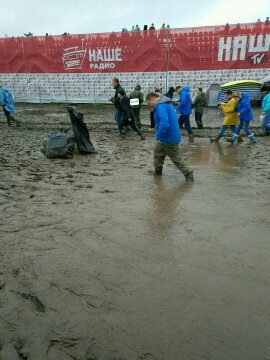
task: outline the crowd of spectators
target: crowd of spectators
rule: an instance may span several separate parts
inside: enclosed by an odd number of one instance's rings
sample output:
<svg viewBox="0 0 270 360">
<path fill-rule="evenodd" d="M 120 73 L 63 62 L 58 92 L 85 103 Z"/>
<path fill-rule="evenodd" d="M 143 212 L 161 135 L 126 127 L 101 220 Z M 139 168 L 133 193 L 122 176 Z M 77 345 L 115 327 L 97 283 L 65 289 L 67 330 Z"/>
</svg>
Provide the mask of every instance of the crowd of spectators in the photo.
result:
<svg viewBox="0 0 270 360">
<path fill-rule="evenodd" d="M 143 28 L 143 30 L 152 30 L 156 30 L 154 23 L 152 23 L 149 27 L 149 29 L 148 29 L 148 25 L 144 25 Z M 163 23 L 160 28 L 160 30 L 170 30 L 170 26 L 168 24 L 166 27 L 165 23 Z M 130 31 L 141 31 L 140 27 L 138 26 L 140 25 L 135 25 L 137 26 L 132 26 L 132 27 Z M 123 29 L 122 27 L 122 32 L 127 32 L 129 31 L 125 26 Z"/>
<path fill-rule="evenodd" d="M 122 32 L 135 31 L 141 31 L 140 26 L 138 25 L 133 25 L 131 29 L 132 30 L 129 30 L 125 27 L 122 28 Z M 154 23 L 151 23 L 151 24 L 148 29 L 148 25 L 144 25 L 143 28 L 143 30 L 157 30 L 155 27 Z M 164 22 L 159 29 L 160 30 L 170 30 L 170 25 L 168 25 L 166 26 Z M 31 32 L 22 34 L 27 37 L 33 36 L 33 33 Z M 269 17 L 266 17 L 265 23 L 269 23 Z M 259 18 L 257 21 L 258 24 L 262 24 L 263 23 Z M 67 32 L 65 32 L 61 35 L 69 35 L 69 33 Z M 227 22 L 226 27 L 229 27 L 229 25 Z M 47 34 L 46 32 L 46 36 L 49 36 L 48 32 Z M 8 37 L 7 33 L 6 35 L 5 33 L 5 37 Z"/>
</svg>

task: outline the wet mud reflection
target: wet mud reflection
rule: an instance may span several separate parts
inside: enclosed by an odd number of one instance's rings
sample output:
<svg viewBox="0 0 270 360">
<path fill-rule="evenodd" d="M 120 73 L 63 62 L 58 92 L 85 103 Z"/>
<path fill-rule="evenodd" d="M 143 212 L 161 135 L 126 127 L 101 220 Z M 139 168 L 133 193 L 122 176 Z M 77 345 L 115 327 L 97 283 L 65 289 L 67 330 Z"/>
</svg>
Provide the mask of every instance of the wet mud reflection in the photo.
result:
<svg viewBox="0 0 270 360">
<path fill-rule="evenodd" d="M 9 128 L 2 121 L 0 168 L 1 173 L 0 190 L 1 219 L 0 250 L 0 359 L 5 360 L 21 359 L 36 360 L 136 359 L 151 360 L 257 360 L 270 358 L 269 265 L 269 184 L 270 179 L 269 164 L 270 138 L 260 136 L 262 129 L 254 127 L 258 140 L 256 146 L 249 146 L 246 136 L 243 143 L 228 144 L 223 137 L 219 143 L 210 143 L 209 138 L 217 133 L 223 118 L 218 118 L 216 109 L 205 109 L 203 130 L 194 129 L 195 143 L 188 143 L 185 130 L 180 148 L 184 158 L 194 171 L 195 182 L 190 185 L 167 157 L 161 177 L 152 176 L 155 133 L 148 133 L 149 108 L 142 108 L 142 122 L 146 138 L 143 142 L 131 130 L 124 139 L 119 139 L 111 108 L 77 105 L 84 113 L 97 153 L 92 156 L 75 155 L 73 159 L 47 159 L 38 151 L 44 135 L 57 130 L 57 125 L 69 129 L 70 123 L 63 105 L 38 105 L 17 105 L 22 126 Z"/>
</svg>

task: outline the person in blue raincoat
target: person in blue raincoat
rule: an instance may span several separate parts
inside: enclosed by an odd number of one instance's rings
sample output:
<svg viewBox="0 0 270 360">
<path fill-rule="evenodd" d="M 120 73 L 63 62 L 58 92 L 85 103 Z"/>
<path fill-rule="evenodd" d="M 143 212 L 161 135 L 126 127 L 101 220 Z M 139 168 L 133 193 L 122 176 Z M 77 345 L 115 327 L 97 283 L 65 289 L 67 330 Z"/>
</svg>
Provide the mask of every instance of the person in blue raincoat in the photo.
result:
<svg viewBox="0 0 270 360">
<path fill-rule="evenodd" d="M 162 175 L 164 161 L 166 156 L 168 156 L 179 170 L 183 173 L 187 182 L 193 182 L 194 180 L 193 171 L 182 158 L 180 154 L 179 145 L 181 141 L 181 136 L 177 117 L 173 107 L 171 99 L 166 97 L 161 94 L 151 92 L 146 95 L 146 99 L 148 106 L 153 107 L 156 133 L 156 144 L 154 150 L 154 161 L 155 175 L 160 176 Z"/>
<path fill-rule="evenodd" d="M 249 127 L 250 121 L 252 121 L 254 117 L 249 99 L 249 97 L 248 93 L 242 92 L 244 93 L 237 92 L 233 94 L 233 98 L 235 99 L 237 103 L 236 110 L 238 114 L 240 120 L 238 125 L 235 131 L 231 138 L 227 139 L 227 141 L 232 143 L 236 140 L 238 139 L 239 135 L 240 132 L 243 127 L 245 132 L 248 136 L 250 140 L 251 143 L 255 143 L 256 141 L 254 134 L 250 131 Z"/>
<path fill-rule="evenodd" d="M 194 136 L 190 123 L 190 115 L 192 112 L 191 105 L 192 103 L 189 91 L 189 87 L 187 86 L 182 87 L 184 88 L 177 87 L 177 91 L 180 95 L 179 103 L 177 107 L 176 106 L 176 111 L 181 114 L 178 120 L 180 128 L 183 123 L 189 135 L 189 141 L 192 142 L 194 141 Z"/>
<path fill-rule="evenodd" d="M 0 101 L 3 108 L 4 113 L 7 119 L 7 122 L 8 126 L 11 126 L 11 121 L 13 121 L 17 124 L 15 125 L 18 126 L 20 125 L 20 121 L 16 119 L 15 119 L 14 115 L 15 111 L 14 106 L 14 101 L 11 93 L 7 88 L 3 87 L 0 84 Z"/>
</svg>

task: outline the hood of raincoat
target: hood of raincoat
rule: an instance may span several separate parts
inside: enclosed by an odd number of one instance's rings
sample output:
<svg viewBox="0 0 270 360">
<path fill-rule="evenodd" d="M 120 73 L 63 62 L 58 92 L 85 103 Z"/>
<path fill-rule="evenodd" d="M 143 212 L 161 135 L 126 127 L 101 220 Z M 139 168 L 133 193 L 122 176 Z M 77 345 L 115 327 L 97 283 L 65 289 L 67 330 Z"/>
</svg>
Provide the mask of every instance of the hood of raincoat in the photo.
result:
<svg viewBox="0 0 270 360">
<path fill-rule="evenodd" d="M 184 86 L 181 91 L 180 94 L 179 104 L 176 109 L 181 115 L 189 115 L 192 113 L 191 106 L 191 99 L 188 86 Z"/>
</svg>

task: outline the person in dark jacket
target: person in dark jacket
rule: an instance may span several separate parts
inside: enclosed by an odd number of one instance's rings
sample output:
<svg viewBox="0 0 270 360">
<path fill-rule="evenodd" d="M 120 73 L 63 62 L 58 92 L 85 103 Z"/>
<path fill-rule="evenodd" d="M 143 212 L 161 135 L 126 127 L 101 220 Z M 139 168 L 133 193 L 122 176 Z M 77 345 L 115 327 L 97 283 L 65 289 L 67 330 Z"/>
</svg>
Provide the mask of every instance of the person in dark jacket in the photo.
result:
<svg viewBox="0 0 270 360">
<path fill-rule="evenodd" d="M 180 91 L 180 97 L 178 106 L 176 107 L 176 111 L 180 113 L 179 122 L 179 126 L 180 128 L 183 122 L 189 135 L 189 141 L 192 142 L 194 141 L 194 135 L 192 129 L 190 125 L 190 119 L 189 117 L 192 112 L 191 107 L 191 99 L 188 86 L 184 86 Z"/>
<path fill-rule="evenodd" d="M 118 126 L 121 135 L 125 135 L 124 126 L 126 126 L 130 125 L 133 130 L 138 133 L 142 140 L 146 139 L 145 138 L 140 129 L 138 129 L 135 123 L 135 118 L 130 103 L 130 101 L 125 92 L 122 88 L 118 92 L 118 97 L 120 101 L 121 111 L 122 109 L 122 114 L 123 114 L 120 122 Z"/>
<path fill-rule="evenodd" d="M 203 114 L 203 108 L 206 104 L 205 94 L 202 92 L 202 88 L 199 87 L 197 93 L 196 97 L 193 103 L 193 107 L 195 111 L 195 120 L 197 124 L 199 130 L 203 128 L 202 116 Z"/>
<path fill-rule="evenodd" d="M 154 107 L 154 112 L 156 135 L 156 145 L 154 151 L 154 161 L 155 175 L 162 175 L 163 166 L 165 158 L 168 155 L 177 168 L 182 172 L 186 179 L 186 181 L 194 182 L 193 170 L 187 166 L 187 165 L 180 155 L 179 144 L 181 141 L 181 136 L 177 117 L 174 109 L 172 105 L 172 100 L 160 94 L 151 92 L 147 94 L 146 99 L 148 106 Z"/>
<path fill-rule="evenodd" d="M 171 99 L 172 101 L 174 93 L 175 92 L 175 88 L 174 87 L 170 87 L 167 93 L 166 93 L 163 95 Z"/>
<path fill-rule="evenodd" d="M 175 91 L 178 95 L 180 95 L 182 88 L 181 86 L 176 86 Z M 174 107 L 175 106 L 178 106 L 180 101 L 180 97 L 179 100 L 173 102 Z"/>
<path fill-rule="evenodd" d="M 112 81 L 112 86 L 114 87 L 115 91 L 115 95 L 111 98 L 108 99 L 108 101 L 111 101 L 114 105 L 116 110 L 115 111 L 115 118 L 114 118 L 118 126 L 122 118 L 123 113 L 120 104 L 120 100 L 118 96 L 119 90 L 123 89 L 120 84 L 118 78 L 114 78 Z"/>
<path fill-rule="evenodd" d="M 234 133 L 231 138 L 227 139 L 227 141 L 232 143 L 239 138 L 239 133 L 244 126 L 244 130 L 249 137 L 251 143 L 255 143 L 256 142 L 254 134 L 249 130 L 249 124 L 253 119 L 254 118 L 251 105 L 249 99 L 248 93 L 242 92 L 244 93 L 237 92 L 233 94 L 233 98 L 235 99 L 237 103 L 236 110 L 238 114 L 240 120 L 238 125 Z"/>
<path fill-rule="evenodd" d="M 141 108 L 141 104 L 142 104 L 144 100 L 143 95 L 141 91 L 141 87 L 138 83 L 138 85 L 136 85 L 134 90 L 130 93 L 129 98 L 130 99 L 138 99 L 138 104 L 134 105 L 131 105 L 135 118 L 136 122 L 136 126 L 140 129 L 141 129 L 140 112 Z"/>
<path fill-rule="evenodd" d="M 155 130 L 155 126 L 154 115 L 153 107 L 150 106 L 149 109 L 150 107 L 150 126 L 149 131 L 153 131 Z M 161 91 L 161 89 L 157 88 L 155 88 L 154 92 L 160 95 L 161 96 L 162 96 Z"/>
</svg>

